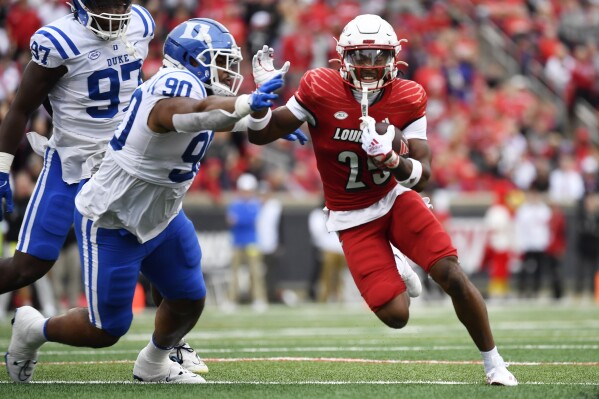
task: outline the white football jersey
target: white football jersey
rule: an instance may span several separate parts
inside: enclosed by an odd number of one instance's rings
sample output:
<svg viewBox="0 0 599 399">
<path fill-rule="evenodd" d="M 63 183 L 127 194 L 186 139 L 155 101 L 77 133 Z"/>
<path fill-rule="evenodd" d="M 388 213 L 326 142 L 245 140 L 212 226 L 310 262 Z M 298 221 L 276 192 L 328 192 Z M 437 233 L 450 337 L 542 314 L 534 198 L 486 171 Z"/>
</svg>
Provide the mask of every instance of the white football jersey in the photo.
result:
<svg viewBox="0 0 599 399">
<path fill-rule="evenodd" d="M 63 179 L 68 183 L 76 183 L 82 178 L 89 177 L 89 171 L 82 170 L 86 160 L 92 156 L 105 150 L 106 144 L 113 135 L 116 128 L 124 116 L 123 110 L 128 106 L 132 94 L 141 82 L 141 66 L 148 53 L 148 45 L 154 34 L 155 24 L 149 12 L 139 5 L 132 5 L 133 14 L 125 37 L 110 41 L 100 39 L 76 20 L 73 14 L 65 16 L 39 29 L 32 37 L 30 43 L 33 62 L 48 68 L 66 67 L 68 71 L 57 83 L 49 93 L 54 129 L 48 145 L 57 149 L 62 161 Z"/>
<path fill-rule="evenodd" d="M 147 123 L 150 112 L 158 101 L 172 97 L 188 97 L 200 100 L 206 97 L 206 90 L 198 78 L 188 71 L 174 68 L 162 68 L 156 75 L 136 89 L 125 117 L 108 145 L 106 155 L 99 169 L 83 187 L 75 200 L 78 211 L 95 222 L 95 226 L 106 228 L 123 228 L 136 235 L 140 242 L 145 242 L 158 235 L 181 210 L 183 198 L 197 172 L 200 162 L 212 140 L 214 132 L 206 130 L 195 133 L 156 133 L 150 130 Z"/>
</svg>

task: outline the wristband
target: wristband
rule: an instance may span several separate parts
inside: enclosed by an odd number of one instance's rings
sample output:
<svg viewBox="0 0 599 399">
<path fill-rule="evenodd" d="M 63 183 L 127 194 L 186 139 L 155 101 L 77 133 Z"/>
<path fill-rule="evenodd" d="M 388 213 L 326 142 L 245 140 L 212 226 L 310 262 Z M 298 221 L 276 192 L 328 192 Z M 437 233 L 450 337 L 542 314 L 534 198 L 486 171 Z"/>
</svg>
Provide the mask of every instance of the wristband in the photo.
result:
<svg viewBox="0 0 599 399">
<path fill-rule="evenodd" d="M 267 126 L 270 121 L 272 114 L 272 112 L 270 108 L 267 109 L 267 114 L 263 117 L 259 119 L 255 119 L 250 114 L 248 117 L 247 124 L 247 128 L 253 130 L 258 131 L 263 129 Z"/>
<path fill-rule="evenodd" d="M 234 116 L 240 118 L 242 118 L 251 113 L 252 111 L 249 104 L 250 96 L 246 94 L 238 96 L 238 97 L 235 103 L 235 109 L 233 115 Z"/>
<path fill-rule="evenodd" d="M 407 188 L 411 188 L 415 186 L 420 180 L 422 176 L 422 166 L 421 162 L 412 158 L 407 158 L 412 164 L 412 171 L 408 179 L 407 179 L 398 183 Z"/>
<path fill-rule="evenodd" d="M 15 155 L 4 152 L 0 152 L 0 172 L 7 173 L 9 173 L 11 168 L 12 163 Z"/>
<path fill-rule="evenodd" d="M 385 166 L 389 169 L 396 169 L 399 165 L 400 161 L 400 157 L 399 156 L 395 151 L 391 151 L 391 155 L 383 162 Z"/>
</svg>

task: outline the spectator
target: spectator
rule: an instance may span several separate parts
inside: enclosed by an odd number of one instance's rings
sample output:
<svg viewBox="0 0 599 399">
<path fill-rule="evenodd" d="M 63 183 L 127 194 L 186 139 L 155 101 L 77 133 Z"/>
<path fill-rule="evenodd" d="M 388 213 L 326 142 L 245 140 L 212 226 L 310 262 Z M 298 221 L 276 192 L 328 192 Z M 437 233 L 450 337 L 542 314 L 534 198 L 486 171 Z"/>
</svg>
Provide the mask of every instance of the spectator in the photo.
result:
<svg viewBox="0 0 599 399">
<path fill-rule="evenodd" d="M 504 184 L 497 187 L 495 195 L 495 204 L 488 208 L 485 214 L 484 220 L 485 226 L 488 232 L 488 238 L 485 253 L 489 276 L 488 294 L 491 299 L 504 299 L 508 296 L 510 288 L 509 286 L 510 274 L 509 266 L 514 252 L 514 234 L 515 230 L 512 210 L 509 205 L 508 197 L 510 193 L 508 186 Z"/>
<path fill-rule="evenodd" d="M 243 264 L 248 266 L 250 279 L 250 292 L 253 309 L 258 312 L 264 312 L 267 308 L 267 299 L 262 258 L 258 245 L 257 228 L 257 222 L 261 204 L 256 192 L 258 185 L 257 179 L 252 175 L 243 173 L 237 180 L 238 197 L 231 202 L 227 210 L 227 218 L 232 236 L 233 242 L 232 277 L 230 289 L 230 299 L 234 305 L 240 302 L 240 270 Z"/>
<path fill-rule="evenodd" d="M 516 238 L 518 247 L 522 256 L 522 262 L 521 269 L 519 273 L 518 291 L 521 298 L 536 298 L 539 293 L 541 285 L 541 279 L 543 271 L 546 267 L 546 252 L 549 245 L 550 237 L 549 223 L 551 216 L 551 211 L 549 207 L 543 200 L 534 183 L 526 193 L 526 199 L 517 210 L 515 216 Z"/>
<path fill-rule="evenodd" d="M 568 48 L 562 43 L 560 43 L 556 46 L 554 54 L 549 57 L 545 66 L 545 75 L 552 87 L 559 95 L 564 96 L 571 80 L 571 75 L 575 65 L 575 60 L 569 53 Z"/>
<path fill-rule="evenodd" d="M 577 215 L 577 224 L 578 228 L 577 235 L 578 240 L 577 245 L 578 259 L 575 276 L 575 292 L 579 295 L 584 295 L 585 292 L 592 293 L 594 289 L 594 277 L 599 268 L 599 194 L 595 193 L 590 193 L 583 197 L 579 203 Z"/>
<path fill-rule="evenodd" d="M 28 0 L 19 0 L 11 6 L 7 17 L 6 26 L 9 37 L 15 49 L 15 55 L 18 55 L 23 52 L 29 52 L 29 47 L 30 39 L 37 30 L 42 26 L 42 22 L 38 16 L 37 11 L 28 4 Z"/>
<path fill-rule="evenodd" d="M 259 187 L 260 198 L 262 203 L 258 214 L 257 223 L 257 230 L 258 246 L 262 256 L 265 269 L 265 276 L 267 295 L 268 300 L 276 300 L 278 295 L 277 291 L 278 275 L 280 271 L 280 262 L 282 250 L 280 244 L 280 225 L 282 210 L 283 207 L 281 201 L 273 195 L 270 185 L 267 181 L 261 181 Z"/>
<path fill-rule="evenodd" d="M 326 220 L 323 210 L 324 205 L 311 211 L 308 218 L 309 229 L 312 243 L 318 252 L 319 268 L 319 276 L 317 284 L 317 293 L 316 298 L 319 303 L 336 302 L 343 302 L 343 278 L 347 265 L 337 233 L 333 232 L 328 232 L 325 224 Z"/>
<path fill-rule="evenodd" d="M 550 238 L 547 250 L 547 264 L 551 278 L 552 295 L 554 299 L 559 299 L 563 296 L 562 271 L 562 261 L 566 251 L 567 242 L 566 231 L 566 219 L 564 213 L 558 204 L 550 202 L 551 214 L 549 225 Z"/>
<path fill-rule="evenodd" d="M 570 154 L 560 154 L 558 162 L 558 168 L 551 171 L 549 178 L 549 199 L 560 204 L 577 202 L 584 195 L 584 182 L 580 173 L 576 168 L 576 165 L 573 158 Z"/>
</svg>

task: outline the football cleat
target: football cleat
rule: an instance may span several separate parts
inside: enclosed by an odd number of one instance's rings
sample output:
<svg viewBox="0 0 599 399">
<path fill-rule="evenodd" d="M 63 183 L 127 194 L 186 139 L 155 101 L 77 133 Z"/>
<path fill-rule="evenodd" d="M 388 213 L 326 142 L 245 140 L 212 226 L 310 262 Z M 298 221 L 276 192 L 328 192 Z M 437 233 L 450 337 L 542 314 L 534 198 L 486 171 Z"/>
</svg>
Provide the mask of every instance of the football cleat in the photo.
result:
<svg viewBox="0 0 599 399">
<path fill-rule="evenodd" d="M 177 363 L 186 369 L 193 373 L 199 374 L 203 374 L 208 373 L 209 370 L 208 367 L 201 359 L 197 354 L 194 349 L 190 347 L 188 343 L 184 342 L 183 341 L 182 345 L 176 346 L 173 349 L 170 353 L 169 356 L 172 361 Z"/>
<path fill-rule="evenodd" d="M 42 329 L 45 318 L 41 313 L 32 307 L 28 306 L 18 308 L 12 321 L 12 335 L 7 352 L 5 355 L 5 361 L 8 373 L 12 380 L 19 383 L 27 383 L 31 381 L 35 367 L 37 363 L 38 351 L 43 342 L 36 339 L 34 329 L 38 328 Z"/>
<path fill-rule="evenodd" d="M 142 382 L 163 383 L 201 384 L 206 382 L 204 378 L 187 370 L 179 363 L 168 360 L 163 363 L 158 364 L 145 359 L 145 348 L 139 354 L 134 365 L 133 372 L 133 376 L 134 380 Z"/>
<path fill-rule="evenodd" d="M 489 385 L 514 386 L 517 386 L 518 384 L 517 380 L 511 372 L 507 370 L 508 364 L 505 363 L 501 357 L 499 360 L 494 362 L 494 367 L 486 376 L 486 383 Z"/>
<path fill-rule="evenodd" d="M 397 267 L 400 274 L 406 285 L 407 290 L 409 297 L 413 298 L 417 297 L 421 294 L 422 290 L 422 284 L 419 277 L 409 264 L 406 257 L 400 252 L 397 249 L 393 248 L 394 255 Z"/>
</svg>

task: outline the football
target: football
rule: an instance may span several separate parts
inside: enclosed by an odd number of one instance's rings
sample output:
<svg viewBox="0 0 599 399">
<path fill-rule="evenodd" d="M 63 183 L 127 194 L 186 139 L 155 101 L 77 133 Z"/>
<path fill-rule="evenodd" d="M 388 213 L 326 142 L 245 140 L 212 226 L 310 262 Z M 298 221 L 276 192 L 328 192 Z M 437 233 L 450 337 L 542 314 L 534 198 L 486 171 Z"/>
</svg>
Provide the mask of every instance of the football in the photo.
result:
<svg viewBox="0 0 599 399">
<path fill-rule="evenodd" d="M 393 147 L 396 152 L 401 156 L 405 158 L 409 158 L 409 148 L 407 139 L 403 135 L 401 130 L 395 126 L 395 138 Z M 381 135 L 386 133 L 389 123 L 379 122 L 375 124 L 375 129 L 377 133 Z"/>
</svg>

